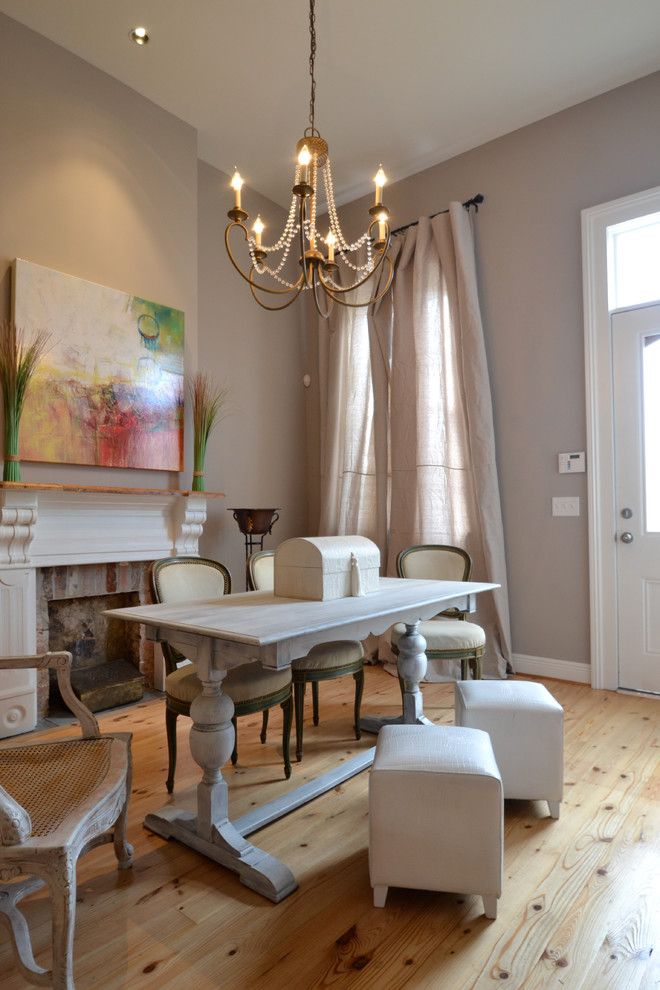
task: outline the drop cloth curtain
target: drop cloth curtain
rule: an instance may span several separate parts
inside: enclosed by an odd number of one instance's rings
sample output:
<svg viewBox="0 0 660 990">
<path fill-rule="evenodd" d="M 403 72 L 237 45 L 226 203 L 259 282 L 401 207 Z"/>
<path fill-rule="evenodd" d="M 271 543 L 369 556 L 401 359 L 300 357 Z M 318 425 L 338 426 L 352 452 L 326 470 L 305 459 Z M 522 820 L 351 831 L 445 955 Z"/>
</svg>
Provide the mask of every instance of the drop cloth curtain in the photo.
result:
<svg viewBox="0 0 660 990">
<path fill-rule="evenodd" d="M 491 396 L 478 297 L 471 219 L 460 203 L 453 203 L 447 213 L 421 222 L 393 241 L 392 253 L 397 272 L 391 289 L 365 318 L 365 310 L 336 307 L 329 321 L 320 321 L 318 340 L 320 470 L 319 474 L 320 534 L 361 533 L 378 541 L 386 574 L 394 575 L 397 552 L 413 543 L 449 543 L 464 547 L 473 559 L 473 579 L 500 583 L 500 591 L 479 596 L 476 619 L 487 633 L 486 673 L 505 676 L 510 647 L 507 581 L 496 463 Z M 447 676 L 446 665 L 429 663 L 428 680 Z M 386 660 L 387 644 L 382 642 L 380 654 Z"/>
</svg>

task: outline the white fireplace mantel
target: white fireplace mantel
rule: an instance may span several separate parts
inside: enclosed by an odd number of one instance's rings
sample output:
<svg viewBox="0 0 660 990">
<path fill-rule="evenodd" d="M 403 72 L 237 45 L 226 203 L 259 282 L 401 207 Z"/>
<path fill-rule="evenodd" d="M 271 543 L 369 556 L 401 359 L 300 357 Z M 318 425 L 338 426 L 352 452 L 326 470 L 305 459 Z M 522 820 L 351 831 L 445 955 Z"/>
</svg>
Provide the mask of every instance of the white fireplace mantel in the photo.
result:
<svg viewBox="0 0 660 990">
<path fill-rule="evenodd" d="M 0 489 L 0 655 L 6 656 L 36 653 L 36 570 L 43 567 L 149 560 L 176 555 L 198 555 L 198 544 L 206 519 L 207 499 L 222 494 L 138 489 L 88 488 L 68 486 L 1 484 Z M 34 729 L 37 718 L 35 671 L 4 672 L 0 677 L 0 738 Z"/>
</svg>

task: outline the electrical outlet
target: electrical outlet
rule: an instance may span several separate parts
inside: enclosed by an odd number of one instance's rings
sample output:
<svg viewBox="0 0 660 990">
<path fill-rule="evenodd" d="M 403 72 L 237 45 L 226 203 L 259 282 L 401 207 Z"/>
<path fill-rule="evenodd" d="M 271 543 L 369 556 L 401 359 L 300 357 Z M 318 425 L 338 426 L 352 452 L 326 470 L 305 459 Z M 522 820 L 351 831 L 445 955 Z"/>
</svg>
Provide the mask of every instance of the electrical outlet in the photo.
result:
<svg viewBox="0 0 660 990">
<path fill-rule="evenodd" d="M 580 516 L 580 498 L 576 496 L 574 497 L 552 497 L 552 515 L 565 517 L 570 516 Z"/>
</svg>

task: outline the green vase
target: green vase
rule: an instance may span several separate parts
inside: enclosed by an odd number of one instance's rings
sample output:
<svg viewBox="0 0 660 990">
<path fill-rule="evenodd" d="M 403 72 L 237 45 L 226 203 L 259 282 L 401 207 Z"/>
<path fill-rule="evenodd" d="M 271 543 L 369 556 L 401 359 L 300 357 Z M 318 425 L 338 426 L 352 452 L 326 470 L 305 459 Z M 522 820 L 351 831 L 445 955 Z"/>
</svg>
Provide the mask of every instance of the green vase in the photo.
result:
<svg viewBox="0 0 660 990">
<path fill-rule="evenodd" d="M 194 467 L 191 487 L 192 491 L 205 491 L 205 476 L 204 472 L 205 458 L 205 444 L 203 447 L 195 442 L 194 461 Z"/>
<path fill-rule="evenodd" d="M 21 480 L 21 474 L 19 456 L 19 424 L 17 416 L 7 415 L 5 422 L 4 455 L 3 481 L 13 482 L 17 482 Z"/>
</svg>

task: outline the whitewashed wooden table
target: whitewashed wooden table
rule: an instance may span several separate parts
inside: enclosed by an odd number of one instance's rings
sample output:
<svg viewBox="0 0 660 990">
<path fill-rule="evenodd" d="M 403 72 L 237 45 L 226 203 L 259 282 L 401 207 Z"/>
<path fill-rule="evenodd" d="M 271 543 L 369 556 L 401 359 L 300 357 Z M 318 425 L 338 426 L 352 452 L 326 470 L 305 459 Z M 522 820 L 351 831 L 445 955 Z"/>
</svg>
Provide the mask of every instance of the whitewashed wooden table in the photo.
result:
<svg viewBox="0 0 660 990">
<path fill-rule="evenodd" d="M 237 819 L 230 820 L 227 787 L 221 771 L 234 746 L 233 703 L 223 691 L 222 682 L 229 668 L 258 659 L 267 668 L 285 668 L 317 644 L 340 639 L 363 640 L 370 634 L 380 635 L 397 622 L 406 623 L 406 634 L 399 639 L 399 668 L 404 684 L 403 714 L 397 720 L 409 723 L 426 722 L 419 683 L 426 671 L 425 641 L 418 631 L 418 624 L 452 605 L 473 612 L 476 594 L 498 588 L 497 584 L 381 578 L 379 590 L 363 597 L 321 602 L 277 598 L 272 593 L 254 592 L 236 594 L 217 600 L 123 608 L 105 611 L 105 615 L 145 624 L 149 639 L 168 642 L 196 664 L 203 690 L 191 705 L 190 750 L 203 774 L 198 786 L 196 815 L 171 804 L 145 818 L 147 828 L 166 838 L 175 838 L 238 873 L 242 883 L 277 903 L 295 890 L 298 884 L 287 866 L 246 840 L 246 836 L 276 820 L 367 768 L 373 761 L 375 749 L 366 750 L 332 770 Z M 375 731 L 388 720 L 371 716 L 361 722 L 367 731 Z"/>
</svg>

